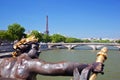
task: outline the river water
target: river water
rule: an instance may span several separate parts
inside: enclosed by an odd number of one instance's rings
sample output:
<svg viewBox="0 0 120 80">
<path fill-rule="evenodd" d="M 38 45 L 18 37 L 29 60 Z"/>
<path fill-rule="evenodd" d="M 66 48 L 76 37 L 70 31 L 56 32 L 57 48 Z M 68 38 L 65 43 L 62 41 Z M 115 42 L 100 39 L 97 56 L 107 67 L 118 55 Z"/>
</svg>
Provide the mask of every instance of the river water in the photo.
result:
<svg viewBox="0 0 120 80">
<path fill-rule="evenodd" d="M 95 62 L 96 58 L 96 54 L 99 50 L 94 51 L 90 48 L 86 47 L 88 48 L 84 47 L 76 47 L 76 48 L 72 50 L 64 49 L 60 49 L 52 50 L 42 51 L 41 55 L 40 53 L 40 58 L 46 61 L 51 62 L 67 61 L 78 62 L 83 63 L 87 63 L 89 64 Z M 113 48 L 109 47 L 108 46 L 109 51 L 108 52 L 108 58 L 104 64 L 105 64 L 104 71 L 104 75 L 98 74 L 97 80 L 120 80 L 120 61 L 119 63 L 120 59 L 120 52 L 117 48 L 111 47 Z M 56 76 L 55 77 L 38 75 L 37 78 L 39 80 L 69 80 L 73 77 Z"/>
</svg>

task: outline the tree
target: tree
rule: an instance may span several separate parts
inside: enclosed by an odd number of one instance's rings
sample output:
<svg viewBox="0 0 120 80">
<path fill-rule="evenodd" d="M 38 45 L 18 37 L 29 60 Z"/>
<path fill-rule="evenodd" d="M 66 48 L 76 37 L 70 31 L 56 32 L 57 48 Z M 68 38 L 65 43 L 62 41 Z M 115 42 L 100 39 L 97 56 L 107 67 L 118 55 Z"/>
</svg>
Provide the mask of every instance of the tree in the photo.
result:
<svg viewBox="0 0 120 80">
<path fill-rule="evenodd" d="M 43 34 L 43 42 L 47 42 L 45 43 L 50 42 L 51 42 L 51 37 L 47 34 Z"/>
<path fill-rule="evenodd" d="M 4 31 L 0 31 L 0 40 L 4 40 L 6 37 L 6 32 Z"/>
<path fill-rule="evenodd" d="M 120 40 L 117 40 L 114 42 L 119 43 L 120 43 Z"/>
<path fill-rule="evenodd" d="M 85 43 L 91 42 L 91 41 L 87 39 L 83 39 L 85 40 L 81 40 Z"/>
<path fill-rule="evenodd" d="M 0 42 L 7 40 L 7 41 L 11 41 L 11 37 L 7 31 L 1 30 L 0 33 Z"/>
<path fill-rule="evenodd" d="M 59 34 L 54 34 L 50 37 L 52 38 L 52 42 L 55 42 L 53 43 L 58 42 L 65 42 L 65 39 L 67 39 L 63 36 Z"/>
<path fill-rule="evenodd" d="M 24 27 L 23 27 L 19 24 L 15 23 L 13 24 L 8 26 L 8 30 L 7 31 L 13 40 L 17 40 L 16 39 L 20 40 L 25 34 L 24 35 L 25 30 Z"/>
<path fill-rule="evenodd" d="M 75 38 L 69 37 L 67 38 L 66 38 L 65 42 L 70 43 L 82 42 L 82 40 Z"/>
<path fill-rule="evenodd" d="M 38 37 L 38 41 L 42 41 L 43 40 L 42 36 L 43 35 L 36 30 L 33 30 L 28 36 L 34 35 L 37 39 Z"/>
</svg>

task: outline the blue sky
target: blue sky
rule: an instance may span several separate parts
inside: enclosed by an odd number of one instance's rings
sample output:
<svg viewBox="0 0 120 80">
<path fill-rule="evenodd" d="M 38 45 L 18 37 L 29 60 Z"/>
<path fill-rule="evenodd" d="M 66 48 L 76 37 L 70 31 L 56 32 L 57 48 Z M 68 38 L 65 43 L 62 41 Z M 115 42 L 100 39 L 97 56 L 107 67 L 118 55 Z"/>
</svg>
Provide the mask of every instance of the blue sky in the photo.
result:
<svg viewBox="0 0 120 80">
<path fill-rule="evenodd" d="M 57 33 L 67 36 L 71 37 L 84 38 L 120 38 L 120 0 L 0 0 L 0 30 L 7 30 L 9 24 L 17 23 L 19 24 L 25 28 L 26 32 L 33 30 L 37 30 L 41 32 L 43 32 L 45 31 L 46 21 L 46 15 L 48 15 L 49 23 L 49 31 L 51 35 Z"/>
</svg>

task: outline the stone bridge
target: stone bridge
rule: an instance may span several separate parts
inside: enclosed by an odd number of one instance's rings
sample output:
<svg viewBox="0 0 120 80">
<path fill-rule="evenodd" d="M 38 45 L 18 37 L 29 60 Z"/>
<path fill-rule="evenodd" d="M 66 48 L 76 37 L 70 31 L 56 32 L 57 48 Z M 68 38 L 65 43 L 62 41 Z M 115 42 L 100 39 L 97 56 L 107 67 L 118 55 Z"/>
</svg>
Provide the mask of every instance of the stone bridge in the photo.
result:
<svg viewBox="0 0 120 80">
<path fill-rule="evenodd" d="M 50 50 L 53 46 L 63 46 L 69 49 L 73 49 L 74 47 L 81 46 L 86 46 L 90 47 L 94 50 L 96 50 L 101 47 L 107 46 L 111 46 L 116 47 L 120 50 L 120 44 L 116 43 L 40 43 L 40 45 L 47 45 Z"/>
</svg>

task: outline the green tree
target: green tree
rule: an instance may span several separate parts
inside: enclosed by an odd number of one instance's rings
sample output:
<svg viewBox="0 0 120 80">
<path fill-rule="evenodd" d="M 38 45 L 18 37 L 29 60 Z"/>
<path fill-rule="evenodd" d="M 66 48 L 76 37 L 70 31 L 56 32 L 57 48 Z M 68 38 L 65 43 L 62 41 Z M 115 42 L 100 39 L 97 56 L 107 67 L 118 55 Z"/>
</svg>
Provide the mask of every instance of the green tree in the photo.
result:
<svg viewBox="0 0 120 80">
<path fill-rule="evenodd" d="M 69 37 L 67 38 L 66 38 L 65 42 L 70 43 L 82 42 L 82 40 L 75 38 Z"/>
<path fill-rule="evenodd" d="M 119 43 L 120 43 L 120 40 L 117 40 L 114 42 Z"/>
<path fill-rule="evenodd" d="M 51 37 L 47 34 L 43 34 L 43 42 L 47 42 L 45 43 L 50 42 L 51 42 Z"/>
<path fill-rule="evenodd" d="M 93 40 L 93 42 L 98 43 L 109 43 L 111 41 L 109 40 L 104 40 L 100 39 L 102 40 Z"/>
<path fill-rule="evenodd" d="M 16 40 L 16 39 L 20 40 L 25 34 L 24 35 L 25 30 L 24 27 L 23 27 L 19 24 L 15 23 L 13 24 L 8 26 L 8 30 L 7 31 L 9 35 L 10 37 L 11 35 L 11 39 Z"/>
<path fill-rule="evenodd" d="M 111 41 L 109 40 L 99 40 L 100 43 L 109 43 Z"/>
<path fill-rule="evenodd" d="M 34 35 L 37 39 L 38 37 L 38 41 L 42 41 L 43 39 L 42 38 L 42 34 L 37 31 L 38 30 L 33 30 L 28 36 Z"/>
<path fill-rule="evenodd" d="M 51 36 L 52 40 L 53 43 L 60 42 L 65 42 L 65 39 L 67 39 L 63 36 L 59 34 L 54 34 Z"/>
<path fill-rule="evenodd" d="M 0 31 L 0 38 L 1 42 L 3 40 L 11 41 L 11 38 L 8 32 L 6 31 Z"/>
<path fill-rule="evenodd" d="M 6 39 L 6 31 L 0 31 L 0 40 L 2 40 Z"/>
<path fill-rule="evenodd" d="M 83 39 L 85 40 L 81 40 L 86 43 L 91 42 L 91 41 L 87 39 Z"/>
</svg>

